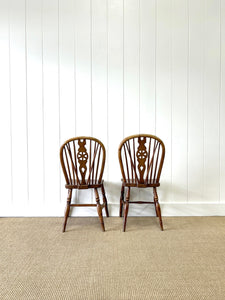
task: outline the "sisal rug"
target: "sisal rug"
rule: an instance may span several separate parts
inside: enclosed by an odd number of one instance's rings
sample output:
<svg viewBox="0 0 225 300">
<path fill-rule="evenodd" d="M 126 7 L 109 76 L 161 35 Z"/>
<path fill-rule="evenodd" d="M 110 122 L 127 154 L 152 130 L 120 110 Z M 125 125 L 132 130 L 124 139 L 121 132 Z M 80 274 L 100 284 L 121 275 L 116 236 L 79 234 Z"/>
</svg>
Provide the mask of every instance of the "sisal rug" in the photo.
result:
<svg viewBox="0 0 225 300">
<path fill-rule="evenodd" d="M 122 233 L 122 219 L 115 217 L 105 219 L 106 232 L 102 232 L 100 226 L 98 218 L 69 218 L 66 233 L 61 233 L 63 218 L 0 218 L 0 299 L 6 300 L 21 299 L 81 299 L 100 300 L 163 299 L 199 299 L 220 300 L 225 299 L 225 217 L 163 217 L 165 231 L 161 233 L 157 218 L 153 217 L 128 217 L 126 233 Z"/>
</svg>

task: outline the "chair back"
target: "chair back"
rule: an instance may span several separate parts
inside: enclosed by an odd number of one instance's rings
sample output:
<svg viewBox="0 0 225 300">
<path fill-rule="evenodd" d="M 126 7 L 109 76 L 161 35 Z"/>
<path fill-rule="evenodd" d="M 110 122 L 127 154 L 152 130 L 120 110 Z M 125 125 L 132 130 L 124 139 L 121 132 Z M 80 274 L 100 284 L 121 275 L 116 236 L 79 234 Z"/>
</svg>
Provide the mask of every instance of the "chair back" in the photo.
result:
<svg viewBox="0 0 225 300">
<path fill-rule="evenodd" d="M 118 151 L 119 161 L 123 179 L 124 182 L 140 186 L 148 184 L 158 184 L 159 182 L 165 155 L 165 147 L 163 142 L 157 137 L 152 135 L 144 134 L 138 135 L 133 135 L 126 138 L 121 142 Z"/>
<path fill-rule="evenodd" d="M 91 137 L 80 136 L 68 140 L 61 146 L 60 151 L 60 159 L 67 186 L 68 185 L 87 186 L 93 184 L 97 184 L 101 183 L 105 164 L 105 148 L 101 141 L 95 138 Z"/>
</svg>

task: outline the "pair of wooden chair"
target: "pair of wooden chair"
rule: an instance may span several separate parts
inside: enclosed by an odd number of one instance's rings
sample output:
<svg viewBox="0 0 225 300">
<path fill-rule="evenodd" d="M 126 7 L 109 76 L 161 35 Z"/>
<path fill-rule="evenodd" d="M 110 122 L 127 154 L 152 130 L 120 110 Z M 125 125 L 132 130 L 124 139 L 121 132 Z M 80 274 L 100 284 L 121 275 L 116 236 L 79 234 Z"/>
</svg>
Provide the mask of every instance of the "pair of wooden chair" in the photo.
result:
<svg viewBox="0 0 225 300">
<path fill-rule="evenodd" d="M 138 135 L 133 135 L 126 138 L 119 144 L 118 155 L 122 176 L 122 181 L 120 201 L 120 217 L 124 214 L 124 221 L 123 230 L 125 233 L 129 206 L 130 203 L 143 204 L 154 204 L 156 215 L 159 219 L 161 230 L 163 229 L 160 206 L 158 201 L 157 188 L 160 184 L 160 177 L 165 155 L 165 147 L 163 143 L 158 137 L 147 134 L 142 134 Z M 105 231 L 104 222 L 102 212 L 104 207 L 106 215 L 109 218 L 108 208 L 103 179 L 102 179 L 104 170 L 106 153 L 104 145 L 97 138 L 81 136 L 67 140 L 60 148 L 60 159 L 62 168 L 66 182 L 65 186 L 68 190 L 67 205 L 65 211 L 65 215 L 63 227 L 63 232 L 65 232 L 67 221 L 71 207 L 78 206 L 96 206 L 100 221 L 102 230 Z M 94 189 L 96 199 L 96 203 L 92 204 L 79 204 L 71 203 L 73 189 Z M 132 187 L 141 188 L 153 188 L 153 201 L 146 202 L 142 201 L 130 201 L 130 191 Z M 98 189 L 101 189 L 103 201 L 100 200 Z"/>
</svg>

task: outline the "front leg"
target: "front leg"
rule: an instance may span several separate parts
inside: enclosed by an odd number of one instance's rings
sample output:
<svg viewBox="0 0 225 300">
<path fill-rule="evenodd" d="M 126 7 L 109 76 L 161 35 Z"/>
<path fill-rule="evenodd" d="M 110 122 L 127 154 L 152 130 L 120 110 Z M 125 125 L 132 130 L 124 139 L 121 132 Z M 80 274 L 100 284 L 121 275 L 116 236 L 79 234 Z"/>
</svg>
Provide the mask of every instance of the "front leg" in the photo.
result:
<svg viewBox="0 0 225 300">
<path fill-rule="evenodd" d="M 104 223 L 102 213 L 102 207 L 100 203 L 99 194 L 97 188 L 94 188 L 96 200 L 97 206 L 97 210 L 99 217 L 102 229 L 102 231 L 105 231 Z"/>
<path fill-rule="evenodd" d="M 124 211 L 124 221 L 123 232 L 125 232 L 126 228 L 127 219 L 129 207 L 130 191 L 130 187 L 128 187 L 126 198 L 125 206 Z"/>
<path fill-rule="evenodd" d="M 162 221 L 161 212 L 160 205 L 158 201 L 158 196 L 157 192 L 156 187 L 153 187 L 154 199 L 155 206 L 156 210 L 156 213 L 159 218 L 160 225 L 162 232 L 163 230 L 163 225 Z"/>
<path fill-rule="evenodd" d="M 65 214 L 63 228 L 63 232 L 65 232 L 66 227 L 67 223 L 68 215 L 69 217 L 70 206 L 72 195 L 72 189 L 69 189 L 68 192 L 67 201 L 67 205 L 65 210 Z"/>
</svg>

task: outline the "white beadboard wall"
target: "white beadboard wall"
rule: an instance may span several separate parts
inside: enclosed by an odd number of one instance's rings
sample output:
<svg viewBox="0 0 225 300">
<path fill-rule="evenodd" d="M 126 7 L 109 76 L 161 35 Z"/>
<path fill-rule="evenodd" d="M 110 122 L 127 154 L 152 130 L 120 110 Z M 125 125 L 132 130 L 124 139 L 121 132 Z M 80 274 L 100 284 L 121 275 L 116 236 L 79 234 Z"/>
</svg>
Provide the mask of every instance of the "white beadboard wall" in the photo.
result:
<svg viewBox="0 0 225 300">
<path fill-rule="evenodd" d="M 67 195 L 59 162 L 59 147 L 66 139 L 80 135 L 90 135 L 100 139 L 106 145 L 107 159 L 104 178 L 111 216 L 118 216 L 120 192 L 120 173 L 117 155 L 118 145 L 125 136 L 138 133 L 152 133 L 160 137 L 166 145 L 166 155 L 159 192 L 163 216 L 208 215 L 225 215 L 225 0 L 39 0 L 0 0 L 0 136 L 1 140 L 0 155 L 0 216 L 63 216 Z M 153 207 L 131 206 L 129 215 L 154 215 Z M 80 191 L 73 194 L 82 201 L 89 199 L 94 202 L 93 192 Z M 71 214 L 98 216 L 94 208 L 83 208 Z M 149 196 L 147 190 L 132 191 L 131 197 L 147 200 Z"/>
</svg>

